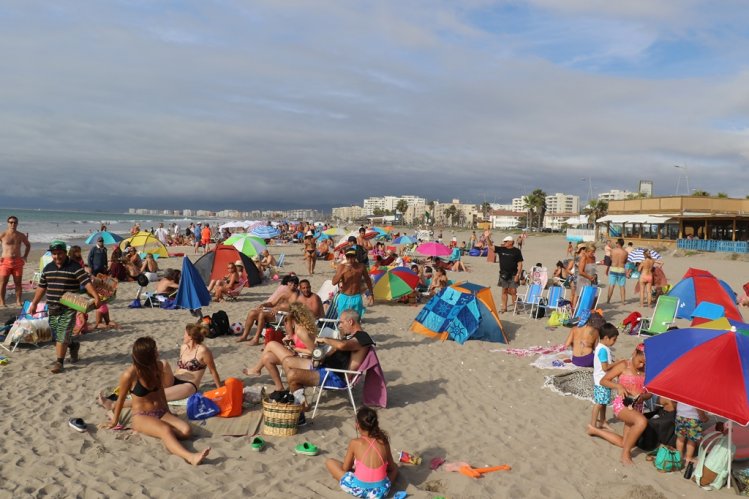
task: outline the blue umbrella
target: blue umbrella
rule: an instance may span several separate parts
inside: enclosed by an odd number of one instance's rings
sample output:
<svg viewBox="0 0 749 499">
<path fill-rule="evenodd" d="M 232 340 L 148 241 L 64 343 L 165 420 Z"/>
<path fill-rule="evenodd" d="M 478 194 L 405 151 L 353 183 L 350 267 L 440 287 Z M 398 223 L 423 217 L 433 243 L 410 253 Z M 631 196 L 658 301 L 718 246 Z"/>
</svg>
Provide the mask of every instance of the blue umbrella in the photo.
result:
<svg viewBox="0 0 749 499">
<path fill-rule="evenodd" d="M 250 233 L 263 239 L 269 239 L 277 237 L 280 235 L 280 231 L 272 226 L 267 225 L 264 225 L 253 228 Z"/>
<path fill-rule="evenodd" d="M 416 239 L 406 235 L 403 235 L 393 240 L 392 243 L 397 245 L 400 244 L 412 244 L 417 242 L 417 240 Z"/>
<path fill-rule="evenodd" d="M 101 237 L 105 245 L 109 245 L 118 243 L 123 240 L 123 237 L 108 231 L 98 231 L 91 234 L 85 241 L 85 243 L 90 245 L 95 244 L 99 237 Z"/>
<path fill-rule="evenodd" d="M 199 309 L 203 306 L 207 306 L 211 301 L 211 295 L 206 286 L 198 271 L 187 257 L 184 257 L 180 282 L 176 297 L 176 306 L 184 309 L 195 310 Z"/>
</svg>

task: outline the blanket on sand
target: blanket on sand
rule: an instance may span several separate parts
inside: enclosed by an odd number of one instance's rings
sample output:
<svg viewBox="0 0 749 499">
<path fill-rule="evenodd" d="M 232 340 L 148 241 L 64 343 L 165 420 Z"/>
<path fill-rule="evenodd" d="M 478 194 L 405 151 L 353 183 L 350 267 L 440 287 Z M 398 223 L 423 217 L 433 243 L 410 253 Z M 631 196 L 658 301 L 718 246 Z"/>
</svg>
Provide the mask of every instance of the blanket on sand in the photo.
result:
<svg viewBox="0 0 749 499">
<path fill-rule="evenodd" d="M 573 371 L 553 376 L 546 376 L 543 387 L 565 396 L 572 396 L 579 399 L 593 402 L 593 368 L 583 368 Z"/>
</svg>

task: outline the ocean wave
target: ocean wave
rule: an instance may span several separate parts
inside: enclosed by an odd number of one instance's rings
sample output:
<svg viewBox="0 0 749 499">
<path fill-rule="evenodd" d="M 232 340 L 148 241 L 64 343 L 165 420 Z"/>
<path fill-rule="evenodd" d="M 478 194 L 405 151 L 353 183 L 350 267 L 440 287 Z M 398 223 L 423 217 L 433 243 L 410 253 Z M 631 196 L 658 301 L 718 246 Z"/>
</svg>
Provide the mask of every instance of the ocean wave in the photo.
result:
<svg viewBox="0 0 749 499">
<path fill-rule="evenodd" d="M 82 232 L 43 232 L 39 233 L 31 233 L 28 235 L 29 241 L 32 245 L 41 243 L 48 244 L 54 239 L 62 240 L 68 243 L 78 243 L 85 240 L 90 235 Z"/>
</svg>

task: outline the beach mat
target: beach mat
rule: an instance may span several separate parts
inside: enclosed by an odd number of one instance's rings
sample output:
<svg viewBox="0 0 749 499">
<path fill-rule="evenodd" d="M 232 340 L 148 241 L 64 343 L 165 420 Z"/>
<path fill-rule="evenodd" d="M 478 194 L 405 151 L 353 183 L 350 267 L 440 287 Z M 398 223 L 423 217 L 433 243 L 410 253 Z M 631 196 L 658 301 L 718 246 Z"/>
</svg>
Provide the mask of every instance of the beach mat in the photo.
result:
<svg viewBox="0 0 749 499">
<path fill-rule="evenodd" d="M 565 396 L 571 396 L 583 400 L 593 402 L 593 368 L 583 368 L 573 371 L 553 376 L 546 376 L 543 387 Z"/>
<path fill-rule="evenodd" d="M 251 410 L 245 409 L 242 415 L 232 418 L 213 417 L 200 421 L 194 421 L 188 420 L 186 414 L 179 414 L 178 416 L 191 424 L 195 436 L 252 436 L 259 433 L 263 412 L 259 406 Z"/>
<path fill-rule="evenodd" d="M 534 361 L 530 365 L 537 368 L 542 369 L 575 370 L 579 368 L 570 362 L 570 353 L 566 351 L 559 353 L 554 353 L 545 355 L 541 355 Z"/>
</svg>

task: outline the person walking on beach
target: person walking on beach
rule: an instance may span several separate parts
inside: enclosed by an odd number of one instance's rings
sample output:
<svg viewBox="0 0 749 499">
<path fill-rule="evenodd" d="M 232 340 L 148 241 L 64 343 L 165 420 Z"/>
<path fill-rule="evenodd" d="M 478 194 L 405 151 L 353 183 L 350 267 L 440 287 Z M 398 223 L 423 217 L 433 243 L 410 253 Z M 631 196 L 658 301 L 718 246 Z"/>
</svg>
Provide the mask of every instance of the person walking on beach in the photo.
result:
<svg viewBox="0 0 749 499">
<path fill-rule="evenodd" d="M 165 228 L 163 223 L 160 223 L 158 228 L 154 231 L 154 234 L 159 241 L 166 246 L 168 245 L 168 239 L 169 233 L 167 229 Z"/>
<path fill-rule="evenodd" d="M 340 290 L 336 303 L 339 317 L 344 310 L 352 309 L 356 311 L 361 318 L 365 310 L 361 294 L 363 291 L 362 283 L 366 284 L 369 294 L 369 301 L 368 305 L 372 305 L 374 301 L 373 290 L 373 284 L 365 265 L 357 261 L 357 252 L 355 247 L 351 247 L 345 251 L 346 262 L 338 266 L 336 273 L 332 280 L 332 285 L 338 285 Z"/>
<path fill-rule="evenodd" d="M 4 232 L 0 233 L 0 244 L 2 244 L 2 257 L 0 257 L 0 306 L 6 307 L 5 298 L 7 286 L 10 276 L 13 276 L 16 294 L 16 302 L 18 306 L 22 306 L 22 286 L 23 268 L 27 259 L 31 246 L 26 235 L 18 231 L 18 218 L 12 214 L 7 220 L 8 227 Z M 21 247 L 22 243 L 26 248 L 22 256 L 21 254 Z"/>
<path fill-rule="evenodd" d="M 36 292 L 29 309 L 35 311 L 37 306 L 46 293 L 49 317 L 49 325 L 56 342 L 55 350 L 56 354 L 56 361 L 51 367 L 51 373 L 56 374 L 63 372 L 65 356 L 69 346 L 71 362 L 76 363 L 79 358 L 80 342 L 71 342 L 73 329 L 75 325 L 76 311 L 60 303 L 60 299 L 65 292 L 78 292 L 82 286 L 94 300 L 94 307 L 99 308 L 101 304 L 99 296 L 91 283 L 89 276 L 81 266 L 69 258 L 66 249 L 66 244 L 59 240 L 53 240 L 49 247 L 53 261 L 44 267 Z"/>
<path fill-rule="evenodd" d="M 99 236 L 96 241 L 96 245 L 90 250 L 87 259 L 88 266 L 90 269 L 92 277 L 100 273 L 105 274 L 107 273 L 108 258 L 107 251 L 101 236 Z"/>
<path fill-rule="evenodd" d="M 625 267 L 627 262 L 628 254 L 624 248 L 624 241 L 621 237 L 616 240 L 615 246 L 611 251 L 610 262 L 610 266 L 608 270 L 608 284 L 609 284 L 607 300 L 607 304 L 610 303 L 615 287 L 620 287 L 621 302 L 624 304 L 626 295 L 626 271 Z"/>
<path fill-rule="evenodd" d="M 501 246 L 494 246 L 495 258 L 498 257 L 499 265 L 499 275 L 498 284 L 502 289 L 502 302 L 501 313 L 507 312 L 507 306 L 508 298 L 510 298 L 513 305 L 516 300 L 518 287 L 523 265 L 523 260 L 522 253 L 519 249 L 514 247 L 514 240 L 512 236 L 508 236 L 503 239 Z"/>
</svg>

